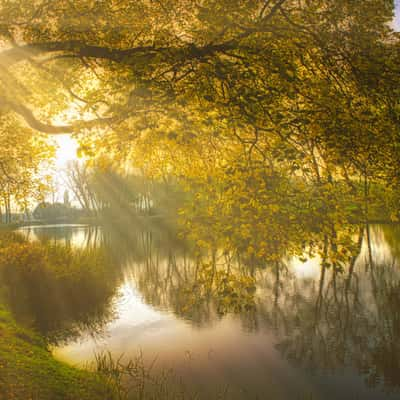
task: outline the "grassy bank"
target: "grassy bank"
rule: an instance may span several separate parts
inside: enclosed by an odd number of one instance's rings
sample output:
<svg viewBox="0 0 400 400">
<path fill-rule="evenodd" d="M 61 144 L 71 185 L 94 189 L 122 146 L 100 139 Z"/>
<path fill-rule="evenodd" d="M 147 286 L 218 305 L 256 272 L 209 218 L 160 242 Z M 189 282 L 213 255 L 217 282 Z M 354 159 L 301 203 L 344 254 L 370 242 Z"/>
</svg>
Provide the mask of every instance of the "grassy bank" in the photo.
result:
<svg viewBox="0 0 400 400">
<path fill-rule="evenodd" d="M 55 359 L 47 348 L 45 342 L 41 336 L 33 331 L 17 324 L 11 314 L 4 305 L 0 303 L 0 400 L 161 400 L 193 400 L 198 398 L 195 393 L 191 393 L 171 371 L 167 370 L 153 374 L 151 368 L 145 367 L 142 357 L 138 357 L 125 364 L 121 364 L 119 359 L 114 360 L 109 353 L 97 355 L 96 361 L 91 370 L 84 370 L 73 367 Z M 223 400 L 229 398 L 224 392 L 217 392 L 212 398 Z M 124 384 L 129 381 L 129 385 Z"/>
<path fill-rule="evenodd" d="M 62 301 L 65 297 L 78 298 L 72 288 L 88 295 L 84 297 L 85 304 L 75 304 L 80 311 L 86 304 L 102 301 L 98 294 L 104 288 L 106 298 L 112 294 L 108 288 L 101 286 L 101 278 L 105 268 L 101 255 L 80 252 L 72 253 L 67 249 L 30 243 L 16 233 L 2 232 L 0 237 L 0 400 L 111 400 L 116 398 L 115 394 L 104 375 L 75 368 L 54 359 L 48 348 L 49 338 L 56 335 L 59 330 L 68 331 L 67 327 L 57 322 L 63 318 L 74 322 L 77 318 L 73 310 L 66 314 L 62 312 Z M 28 318 L 23 318 L 28 324 L 15 319 L 13 312 L 24 308 L 30 312 L 30 318 L 36 321 L 35 328 L 31 328 Z M 98 295 L 94 300 L 90 297 L 95 291 Z M 96 292 L 92 287 L 91 282 L 97 287 Z M 87 318 L 85 313 L 81 318 Z"/>
<path fill-rule="evenodd" d="M 0 399 L 37 400 L 101 400 L 114 399 L 115 397 L 112 389 L 100 375 L 71 367 L 54 359 L 52 355 L 47 349 L 45 343 L 41 337 L 32 331 L 17 325 L 10 313 L 4 305 L 0 305 Z"/>
</svg>

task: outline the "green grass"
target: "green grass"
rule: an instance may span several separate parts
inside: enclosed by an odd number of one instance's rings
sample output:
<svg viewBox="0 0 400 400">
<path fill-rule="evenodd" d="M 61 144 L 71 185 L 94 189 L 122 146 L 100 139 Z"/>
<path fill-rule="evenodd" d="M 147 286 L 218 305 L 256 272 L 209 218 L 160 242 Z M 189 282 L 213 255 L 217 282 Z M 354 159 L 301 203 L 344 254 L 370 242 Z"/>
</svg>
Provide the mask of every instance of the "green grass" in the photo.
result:
<svg viewBox="0 0 400 400">
<path fill-rule="evenodd" d="M 51 353 L 47 350 L 46 345 L 42 338 L 31 330 L 18 326 L 8 311 L 0 304 L 0 400 L 109 400 L 116 398 L 114 390 L 100 374 L 75 368 L 54 359 Z"/>
<path fill-rule="evenodd" d="M 160 373 L 152 373 L 151 367 L 145 367 L 142 356 L 130 361 L 126 364 L 121 364 L 120 359 L 114 360 L 109 353 L 97 355 L 96 361 L 90 369 L 84 370 L 73 367 L 55 359 L 47 348 L 44 340 L 41 336 L 29 329 L 18 325 L 4 305 L 0 303 L 0 400 L 152 400 L 192 400 L 197 399 L 196 394 L 190 392 L 170 370 L 165 370 Z M 226 396 L 216 395 L 213 399 L 226 399 Z"/>
</svg>

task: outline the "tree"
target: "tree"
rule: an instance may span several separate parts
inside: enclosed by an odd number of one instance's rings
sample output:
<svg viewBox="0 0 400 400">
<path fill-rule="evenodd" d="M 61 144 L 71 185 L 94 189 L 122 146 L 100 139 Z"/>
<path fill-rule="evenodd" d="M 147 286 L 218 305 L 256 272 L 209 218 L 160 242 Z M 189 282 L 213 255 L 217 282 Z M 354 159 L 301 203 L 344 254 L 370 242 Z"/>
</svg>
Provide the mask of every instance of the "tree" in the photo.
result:
<svg viewBox="0 0 400 400">
<path fill-rule="evenodd" d="M 1 144 L 0 163 L 0 216 L 3 207 L 4 213 L 4 221 L 7 223 L 11 222 L 11 212 L 12 206 L 21 208 L 23 211 L 27 211 L 30 204 L 34 201 L 42 200 L 47 192 L 49 185 L 51 179 L 47 172 L 43 174 L 43 169 L 49 168 L 51 164 L 51 158 L 54 154 L 54 148 L 48 143 L 47 138 L 42 135 L 33 132 L 32 130 L 20 125 L 16 120 L 9 116 L 0 116 L 0 140 Z"/>
<path fill-rule="evenodd" d="M 172 181 L 165 180 L 161 181 L 151 179 L 139 170 L 122 173 L 120 169 L 113 165 L 112 161 L 103 159 L 101 163 L 70 162 L 65 171 L 65 182 L 79 203 L 82 209 L 97 214 L 109 213 L 116 220 L 124 219 L 128 215 L 147 215 L 156 213 L 164 215 L 176 213 L 179 204 L 183 204 L 182 193 Z"/>
<path fill-rule="evenodd" d="M 48 133 L 81 132 L 81 151 L 90 156 L 108 156 L 120 161 L 133 160 L 152 175 L 173 171 L 175 176 L 194 176 L 204 182 L 223 172 L 232 160 L 268 174 L 293 174 L 313 183 L 324 185 L 344 180 L 354 188 L 358 178 L 363 178 L 368 189 L 370 180 L 390 181 L 393 165 L 398 166 L 399 120 L 399 41 L 388 25 L 393 15 L 393 0 L 370 0 L 359 3 L 349 0 L 279 0 L 271 1 L 227 0 L 131 1 L 109 2 L 85 0 L 71 2 L 62 0 L 26 2 L 19 0 L 14 2 L 2 2 L 0 10 L 1 34 L 6 47 L 0 56 L 2 93 L 0 101 L 4 110 L 18 114 L 33 128 Z M 55 117 L 67 112 L 72 103 L 81 113 L 77 121 L 64 117 L 64 123 L 54 124 Z"/>
</svg>

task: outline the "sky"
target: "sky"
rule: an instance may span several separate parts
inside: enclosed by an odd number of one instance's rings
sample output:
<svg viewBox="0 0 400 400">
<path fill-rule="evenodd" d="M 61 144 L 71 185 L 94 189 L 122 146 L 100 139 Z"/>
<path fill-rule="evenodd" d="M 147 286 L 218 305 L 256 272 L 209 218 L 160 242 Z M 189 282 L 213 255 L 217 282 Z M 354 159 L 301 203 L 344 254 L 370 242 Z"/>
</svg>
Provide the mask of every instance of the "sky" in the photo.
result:
<svg viewBox="0 0 400 400">
<path fill-rule="evenodd" d="M 395 30 L 400 31 L 400 0 L 395 0 L 396 8 L 396 10 L 394 22 L 394 26 Z"/>
</svg>

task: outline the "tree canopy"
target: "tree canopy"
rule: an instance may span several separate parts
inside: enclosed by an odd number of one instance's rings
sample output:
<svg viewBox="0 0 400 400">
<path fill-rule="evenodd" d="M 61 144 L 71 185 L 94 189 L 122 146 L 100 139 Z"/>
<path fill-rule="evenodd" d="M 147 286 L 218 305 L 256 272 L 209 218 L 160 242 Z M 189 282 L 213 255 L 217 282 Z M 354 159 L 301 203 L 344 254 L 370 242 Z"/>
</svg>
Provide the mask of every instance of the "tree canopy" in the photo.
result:
<svg viewBox="0 0 400 400">
<path fill-rule="evenodd" d="M 65 0 L 45 1 L 1 0 L 0 5 L 0 37 L 3 47 L 0 57 L 0 104 L 2 112 L 17 115 L 34 130 L 52 134 L 70 132 L 80 135 L 81 151 L 91 156 L 110 158 L 114 161 L 128 160 L 154 176 L 172 174 L 198 184 L 207 183 L 209 179 L 231 181 L 235 177 L 243 182 L 241 171 L 255 175 L 253 181 L 260 181 L 261 175 L 279 177 L 296 176 L 320 184 L 345 181 L 354 189 L 356 180 L 364 179 L 367 193 L 371 180 L 381 180 L 392 185 L 398 178 L 400 49 L 398 35 L 390 27 L 394 9 L 393 0 L 370 0 L 359 2 L 348 0 L 165 0 L 113 1 L 89 0 L 71 1 Z"/>
</svg>

